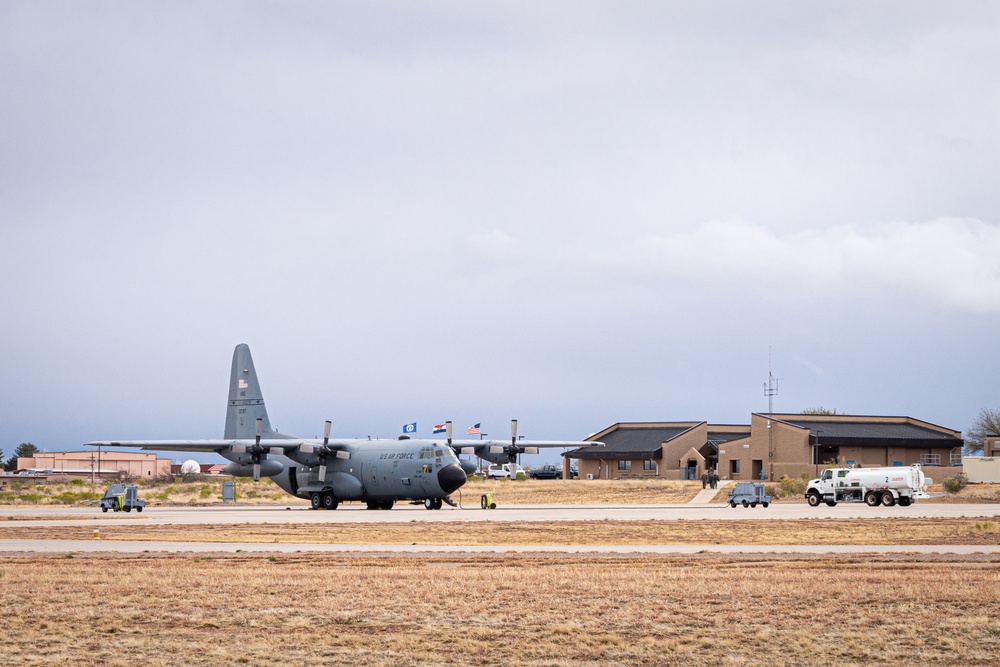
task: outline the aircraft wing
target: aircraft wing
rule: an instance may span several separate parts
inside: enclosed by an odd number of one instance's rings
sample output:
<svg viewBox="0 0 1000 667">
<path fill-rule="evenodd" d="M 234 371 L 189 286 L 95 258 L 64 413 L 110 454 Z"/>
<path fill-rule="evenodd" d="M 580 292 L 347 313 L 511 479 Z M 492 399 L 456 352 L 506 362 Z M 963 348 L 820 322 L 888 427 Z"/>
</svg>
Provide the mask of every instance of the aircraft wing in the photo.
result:
<svg viewBox="0 0 1000 667">
<path fill-rule="evenodd" d="M 220 452 L 228 448 L 237 447 L 250 448 L 258 445 L 255 439 L 213 439 L 209 440 L 130 440 L 96 441 L 85 443 L 86 446 L 117 447 L 126 447 L 157 451 Z M 306 443 L 316 444 L 323 441 L 293 438 L 276 440 L 272 439 L 260 440 L 260 446 L 264 448 L 286 450 L 295 448 Z M 336 448 L 336 443 L 330 443 L 332 449 Z"/>
<path fill-rule="evenodd" d="M 526 447 L 549 448 L 562 448 L 596 446 L 605 446 L 603 442 L 585 441 L 552 441 L 518 440 L 517 447 L 522 448 Z M 451 442 L 452 447 L 460 448 L 471 447 L 508 447 L 512 444 L 510 439 L 502 440 L 457 440 L 453 439 Z"/>
</svg>

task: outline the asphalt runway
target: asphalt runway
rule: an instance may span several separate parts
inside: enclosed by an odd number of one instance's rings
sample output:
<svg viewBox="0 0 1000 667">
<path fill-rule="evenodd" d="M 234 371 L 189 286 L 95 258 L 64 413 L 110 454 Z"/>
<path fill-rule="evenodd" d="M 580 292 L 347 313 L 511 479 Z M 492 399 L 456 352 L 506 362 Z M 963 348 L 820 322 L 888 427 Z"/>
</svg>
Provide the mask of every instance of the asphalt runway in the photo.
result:
<svg viewBox="0 0 1000 667">
<path fill-rule="evenodd" d="M 28 526 L 43 532 L 46 526 L 81 526 L 81 540 L 0 540 L 0 552 L 54 553 L 77 552 L 200 552 L 289 553 L 309 551 L 385 553 L 396 552 L 475 553 L 532 552 L 593 553 L 693 553 L 710 552 L 733 553 L 1000 553 L 999 545 L 830 546 L 732 545 L 477 546 L 218 543 L 131 541 L 104 541 L 92 539 L 93 528 L 102 529 L 133 522 L 149 525 L 308 523 L 317 524 L 447 522 L 477 521 L 512 522 L 687 520 L 821 519 L 917 517 L 922 518 L 1000 518 L 1000 504 L 950 504 L 920 503 L 904 508 L 841 503 L 834 507 L 811 508 L 804 503 L 777 503 L 765 508 L 731 508 L 725 505 L 531 505 L 500 507 L 494 510 L 446 507 L 432 512 L 420 506 L 402 504 L 390 511 L 372 511 L 357 503 L 345 504 L 335 511 L 313 510 L 299 505 L 289 507 L 265 506 L 152 507 L 141 513 L 103 513 L 93 508 L 40 507 L 9 507 L 0 509 L 0 518 L 5 526 Z"/>
</svg>

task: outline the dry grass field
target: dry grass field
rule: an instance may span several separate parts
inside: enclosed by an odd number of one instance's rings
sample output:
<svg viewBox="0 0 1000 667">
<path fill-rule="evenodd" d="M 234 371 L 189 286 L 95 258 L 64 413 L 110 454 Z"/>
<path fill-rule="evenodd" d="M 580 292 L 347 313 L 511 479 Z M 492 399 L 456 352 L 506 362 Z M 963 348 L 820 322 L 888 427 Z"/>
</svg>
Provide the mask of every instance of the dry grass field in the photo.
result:
<svg viewBox="0 0 1000 667">
<path fill-rule="evenodd" d="M 547 504 L 681 504 L 689 502 L 702 490 L 700 481 L 658 480 L 521 480 L 470 480 L 453 497 L 465 505 L 478 505 L 480 496 L 487 491 L 493 493 L 501 505 Z M 13 481 L 8 478 L 0 492 L 0 505 L 43 505 L 94 506 L 106 487 L 103 483 L 92 485 L 81 480 L 74 482 L 57 482 L 36 486 Z M 221 479 L 201 479 L 189 481 L 166 480 L 140 484 L 140 496 L 150 506 L 204 505 L 221 504 Z M 296 506 L 307 506 L 309 501 L 291 497 L 266 478 L 257 482 L 244 478 L 235 478 L 238 504 Z M 957 494 L 942 495 L 920 502 L 969 502 L 1000 503 L 1000 485 L 970 485 Z M 713 502 L 724 503 L 729 490 L 724 487 L 719 490 Z M 776 502 L 804 502 L 804 496 L 797 495 Z M 939 484 L 929 488 L 932 494 L 944 494 Z"/>
<path fill-rule="evenodd" d="M 22 666 L 75 665 L 107 667 L 349 665 L 353 667 L 510 664 L 554 667 L 589 664 L 641 666 L 678 665 L 996 665 L 1000 649 L 1000 557 L 918 556 L 847 557 L 499 555 L 494 556 L 386 555 L 359 556 L 303 553 L 290 555 L 138 556 L 69 555 L 0 557 L 0 662 Z"/>
<path fill-rule="evenodd" d="M 470 480 L 455 494 L 455 500 L 478 506 L 480 495 L 486 492 L 494 493 L 501 504 L 565 504 L 570 503 L 603 504 L 635 503 L 646 504 L 687 503 L 702 489 L 700 483 L 668 480 L 633 481 L 595 480 L 580 481 L 548 480 Z M 107 485 L 76 482 L 53 483 L 35 486 L 9 481 L 0 495 L 0 504 L 96 504 Z M 221 479 L 202 479 L 194 481 L 171 481 L 140 484 L 139 494 L 149 506 L 221 504 Z M 258 482 L 245 478 L 235 478 L 237 502 L 243 504 L 305 506 L 309 501 L 290 496 L 266 478 Z"/>
<path fill-rule="evenodd" d="M 339 523 L 259 524 L 148 525 L 137 519 L 101 525 L 102 541 L 139 541 L 253 543 L 454 545 L 463 546 L 497 545 L 502 546 L 667 545 L 1000 545 L 1000 521 L 962 518 L 895 518 L 855 520 L 843 519 L 817 520 L 714 520 L 506 522 L 426 522 L 349 524 Z M 93 525 L 47 526 L 42 530 L 35 526 L 11 527 L 0 524 L 0 539 L 92 539 Z"/>
</svg>

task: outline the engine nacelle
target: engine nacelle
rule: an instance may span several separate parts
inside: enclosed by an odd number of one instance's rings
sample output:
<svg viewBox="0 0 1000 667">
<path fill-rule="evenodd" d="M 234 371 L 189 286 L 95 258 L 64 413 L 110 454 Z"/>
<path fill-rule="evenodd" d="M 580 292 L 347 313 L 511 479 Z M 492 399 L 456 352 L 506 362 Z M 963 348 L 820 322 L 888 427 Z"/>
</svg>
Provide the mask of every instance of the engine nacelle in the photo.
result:
<svg viewBox="0 0 1000 667">
<path fill-rule="evenodd" d="M 364 488 L 361 482 L 356 477 L 346 472 L 340 471 L 327 475 L 327 482 L 332 488 L 334 494 L 338 499 L 345 500 L 356 500 L 361 499 L 364 495 Z"/>
<path fill-rule="evenodd" d="M 301 445 L 292 449 L 285 450 L 284 455 L 289 458 L 307 467 L 315 467 L 322 464 L 325 461 L 332 461 L 335 459 L 351 459 L 351 452 L 344 449 L 329 449 L 324 445 L 316 445 L 309 443 L 304 443 Z"/>
<path fill-rule="evenodd" d="M 247 464 L 234 462 L 227 465 L 224 469 L 225 473 L 233 476 L 242 477 L 252 477 L 254 467 L 252 463 Z M 265 459 L 260 462 L 260 475 L 270 477 L 279 474 L 284 470 L 284 466 L 281 462 L 271 459 Z"/>
</svg>

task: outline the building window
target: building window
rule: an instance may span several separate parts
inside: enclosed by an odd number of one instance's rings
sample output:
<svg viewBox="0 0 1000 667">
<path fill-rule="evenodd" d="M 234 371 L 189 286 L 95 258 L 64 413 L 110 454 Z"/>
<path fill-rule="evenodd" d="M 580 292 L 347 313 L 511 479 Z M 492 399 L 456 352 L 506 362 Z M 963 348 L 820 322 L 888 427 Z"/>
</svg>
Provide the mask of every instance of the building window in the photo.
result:
<svg viewBox="0 0 1000 667">
<path fill-rule="evenodd" d="M 730 473 L 736 475 L 740 474 L 740 462 L 737 458 L 733 460 L 730 460 Z"/>
<path fill-rule="evenodd" d="M 631 460 L 619 460 L 618 463 L 618 471 L 631 471 Z"/>
<path fill-rule="evenodd" d="M 656 464 L 654 460 L 644 460 L 643 469 L 647 471 L 655 471 L 657 468 Z"/>
</svg>

